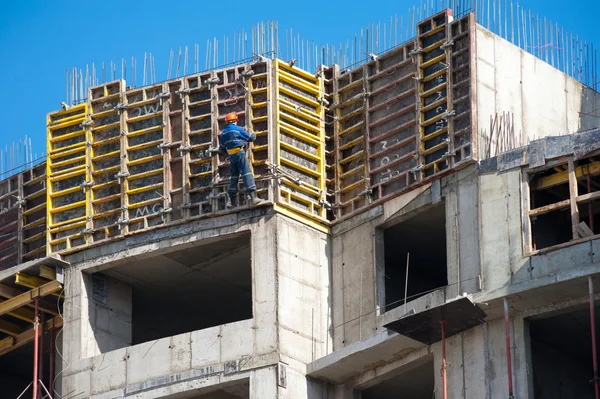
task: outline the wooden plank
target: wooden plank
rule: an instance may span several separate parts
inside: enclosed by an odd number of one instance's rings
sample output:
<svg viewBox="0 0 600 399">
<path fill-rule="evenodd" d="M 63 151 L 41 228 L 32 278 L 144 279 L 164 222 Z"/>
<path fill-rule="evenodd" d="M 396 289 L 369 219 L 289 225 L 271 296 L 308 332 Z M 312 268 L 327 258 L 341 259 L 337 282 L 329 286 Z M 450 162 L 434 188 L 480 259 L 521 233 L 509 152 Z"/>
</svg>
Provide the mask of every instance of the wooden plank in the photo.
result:
<svg viewBox="0 0 600 399">
<path fill-rule="evenodd" d="M 529 211 L 529 216 L 537 216 L 548 213 L 568 207 L 571 203 L 571 199 L 567 199 L 562 201 L 537 208 L 533 209 Z"/>
<path fill-rule="evenodd" d="M 599 199 L 600 199 L 600 191 L 596 191 L 598 192 L 587 193 L 589 194 L 578 195 L 576 199 L 577 203 L 582 204 L 593 201 Z"/>
<path fill-rule="evenodd" d="M 593 232 L 588 226 L 585 222 L 581 222 L 577 225 L 577 229 L 579 236 L 583 238 L 588 237 L 594 236 Z"/>
</svg>

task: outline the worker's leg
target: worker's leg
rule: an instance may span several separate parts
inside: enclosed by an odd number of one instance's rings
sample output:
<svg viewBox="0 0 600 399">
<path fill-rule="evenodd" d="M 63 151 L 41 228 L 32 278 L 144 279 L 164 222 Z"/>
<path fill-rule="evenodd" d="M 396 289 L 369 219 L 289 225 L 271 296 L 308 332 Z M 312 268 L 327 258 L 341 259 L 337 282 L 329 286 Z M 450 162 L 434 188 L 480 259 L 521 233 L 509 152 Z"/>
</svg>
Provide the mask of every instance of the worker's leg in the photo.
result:
<svg viewBox="0 0 600 399">
<path fill-rule="evenodd" d="M 255 180 L 248 161 L 244 153 L 241 157 L 239 167 L 245 187 L 245 191 L 250 195 L 250 205 L 256 205 L 261 204 L 265 201 L 257 197 Z"/>
<path fill-rule="evenodd" d="M 230 184 L 228 190 L 228 196 L 227 207 L 231 207 L 236 206 L 236 198 L 238 190 L 238 184 L 240 173 L 240 164 L 239 166 L 240 154 L 241 152 L 231 155 L 230 156 Z"/>
<path fill-rule="evenodd" d="M 238 154 L 241 154 L 239 161 L 239 171 L 242 177 L 246 192 L 256 191 L 256 186 L 254 178 L 248 161 L 245 152 L 240 151 Z"/>
</svg>

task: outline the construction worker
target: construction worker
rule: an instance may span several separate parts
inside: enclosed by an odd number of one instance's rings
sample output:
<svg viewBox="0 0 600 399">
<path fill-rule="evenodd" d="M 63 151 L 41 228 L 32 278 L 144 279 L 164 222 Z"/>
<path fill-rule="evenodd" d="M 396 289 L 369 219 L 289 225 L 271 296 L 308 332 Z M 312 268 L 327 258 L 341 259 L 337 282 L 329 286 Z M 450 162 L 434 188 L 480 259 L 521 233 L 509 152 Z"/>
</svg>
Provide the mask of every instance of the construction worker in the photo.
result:
<svg viewBox="0 0 600 399">
<path fill-rule="evenodd" d="M 250 195 L 251 205 L 257 205 L 265 202 L 257 197 L 255 180 L 249 165 L 244 148 L 245 142 L 253 142 L 256 138 L 256 133 L 249 133 L 244 129 L 237 125 L 238 121 L 238 115 L 233 112 L 226 115 L 225 119 L 226 125 L 224 129 L 219 135 L 219 146 L 218 150 L 211 150 L 212 153 L 217 152 L 222 154 L 228 153 L 230 161 L 230 184 L 228 190 L 228 197 L 226 201 L 226 207 L 231 208 L 236 206 L 236 201 L 238 190 L 238 183 L 240 174 L 243 180 L 246 192 Z"/>
</svg>

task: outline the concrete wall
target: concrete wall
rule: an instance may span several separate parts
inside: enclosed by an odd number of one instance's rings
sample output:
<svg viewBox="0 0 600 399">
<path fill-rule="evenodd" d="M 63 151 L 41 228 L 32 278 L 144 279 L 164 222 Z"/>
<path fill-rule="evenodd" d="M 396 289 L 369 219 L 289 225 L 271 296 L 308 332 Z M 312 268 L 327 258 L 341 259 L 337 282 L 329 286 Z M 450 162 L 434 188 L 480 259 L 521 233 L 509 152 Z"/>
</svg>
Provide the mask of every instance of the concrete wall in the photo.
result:
<svg viewBox="0 0 600 399">
<path fill-rule="evenodd" d="M 480 269 L 479 227 L 478 220 L 479 212 L 477 168 L 473 166 L 405 194 L 335 227 L 332 242 L 333 348 L 337 350 L 371 336 L 382 330 L 384 321 L 383 313 L 385 276 L 384 251 L 381 229 L 402 221 L 434 203 L 444 200 L 446 211 L 446 246 L 448 270 L 448 286 L 442 290 L 442 295 L 432 293 L 408 303 L 408 307 L 419 309 L 443 303 L 446 298 L 453 298 L 460 294 L 478 292 Z M 401 307 L 389 311 L 400 317 L 402 311 Z"/>
<path fill-rule="evenodd" d="M 329 260 L 330 242 L 328 236 L 313 229 L 284 216 L 277 216 L 277 293 L 279 337 L 279 349 L 282 355 L 301 363 L 307 364 L 324 355 L 332 348 L 328 331 L 330 324 L 330 288 L 329 283 L 330 269 Z"/>
<path fill-rule="evenodd" d="M 550 65 L 489 31 L 478 24 L 476 30 L 476 63 L 477 123 L 480 154 L 485 154 L 483 150 L 489 141 L 490 121 L 498 113 L 509 112 L 514 119 L 514 130 L 515 136 L 523 135 L 523 145 L 529 139 L 568 134 L 600 126 L 600 93 L 593 91 Z M 579 115 L 584 112 L 591 115 Z"/>
<path fill-rule="evenodd" d="M 90 330 L 83 332 L 89 337 L 95 337 L 90 339 L 85 354 L 85 358 L 129 346 L 132 342 L 132 287 L 128 284 L 110 277 L 102 275 L 92 275 L 84 273 L 82 276 L 86 291 L 89 320 L 85 327 Z"/>
<path fill-rule="evenodd" d="M 306 364 L 332 350 L 330 327 L 330 241 L 327 235 L 284 216 L 255 218 L 247 224 L 239 223 L 171 238 L 167 232 L 164 239 L 135 247 L 128 247 L 125 242 L 115 253 L 98 252 L 95 256 L 88 254 L 67 271 L 68 293 L 65 305 L 65 342 L 75 342 L 65 353 L 66 367 L 63 382 L 63 393 L 76 389 L 94 397 L 110 397 L 133 393 L 143 398 L 160 397 L 159 392 L 178 393 L 202 385 L 250 379 L 250 398 L 326 398 L 328 388 L 319 382 L 306 382 Z M 131 316 L 131 287 L 106 276 L 106 305 L 94 299 L 90 272 L 97 272 L 140 257 L 161 253 L 180 244 L 189 245 L 197 240 L 250 230 L 252 270 L 253 319 L 236 322 L 150 341 L 137 345 L 105 350 L 99 347 L 122 338 L 110 326 L 110 308 Z"/>
<path fill-rule="evenodd" d="M 176 380 L 183 381 L 178 388 L 183 392 L 196 385 L 198 378 L 214 378 L 215 383 L 230 379 L 250 378 L 250 370 L 276 364 L 279 358 L 277 353 L 278 341 L 276 322 L 276 238 L 277 218 L 266 217 L 249 224 L 234 223 L 224 227 L 163 240 L 132 248 L 125 245 L 122 251 L 111 254 L 99 253 L 94 257 L 74 265 L 66 274 L 70 282 L 65 307 L 64 342 L 73 342 L 65 350 L 65 372 L 63 380 L 63 392 L 82 391 L 84 395 L 109 395 L 119 396 L 125 393 L 141 392 L 152 388 L 153 392 L 158 392 Z M 250 229 L 251 236 L 252 262 L 253 319 L 223 325 L 160 339 L 99 354 L 92 327 L 101 321 L 96 315 L 97 310 L 90 306 L 85 281 L 88 277 L 82 272 L 100 267 L 110 267 L 110 262 L 118 263 L 141 255 L 210 237 L 238 232 Z M 114 285 L 109 282 L 108 298 L 115 294 Z M 154 393 L 140 393 L 145 398 L 156 397 Z M 127 287 L 121 287 L 120 298 L 127 292 Z"/>
<path fill-rule="evenodd" d="M 490 291 L 509 284 L 512 280 L 514 275 L 520 275 L 527 273 L 527 263 L 523 258 L 521 229 L 522 224 L 521 213 L 521 199 L 519 194 L 521 190 L 521 175 L 520 170 L 512 170 L 507 172 L 479 175 L 480 216 L 479 220 L 481 236 L 481 260 L 483 271 L 483 291 Z"/>
</svg>

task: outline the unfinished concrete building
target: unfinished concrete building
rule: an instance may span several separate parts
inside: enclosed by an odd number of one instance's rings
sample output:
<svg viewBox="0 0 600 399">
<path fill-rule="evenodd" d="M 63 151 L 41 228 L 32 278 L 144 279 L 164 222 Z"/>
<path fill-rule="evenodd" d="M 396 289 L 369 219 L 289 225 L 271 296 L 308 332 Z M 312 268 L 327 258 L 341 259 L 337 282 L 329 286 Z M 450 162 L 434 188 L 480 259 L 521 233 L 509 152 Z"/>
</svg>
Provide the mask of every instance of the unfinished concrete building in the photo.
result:
<svg viewBox="0 0 600 399">
<path fill-rule="evenodd" d="M 278 59 L 259 57 L 250 62 L 135 88 L 120 79 L 89 88 L 87 101 L 47 115 L 48 161 L 0 183 L 2 251 L 0 284 L 0 397 L 15 398 L 22 394 L 58 398 L 338 399 L 445 398 L 594 398 L 593 315 L 600 262 L 597 255 L 600 185 L 600 94 L 479 25 L 471 12 L 456 19 L 448 9 L 417 22 L 417 37 L 352 69 L 322 65 L 315 74 Z M 248 152 L 265 206 L 224 208 L 229 170 L 226 156 L 210 157 L 227 112 L 239 112 L 242 124 L 259 136 Z"/>
</svg>

